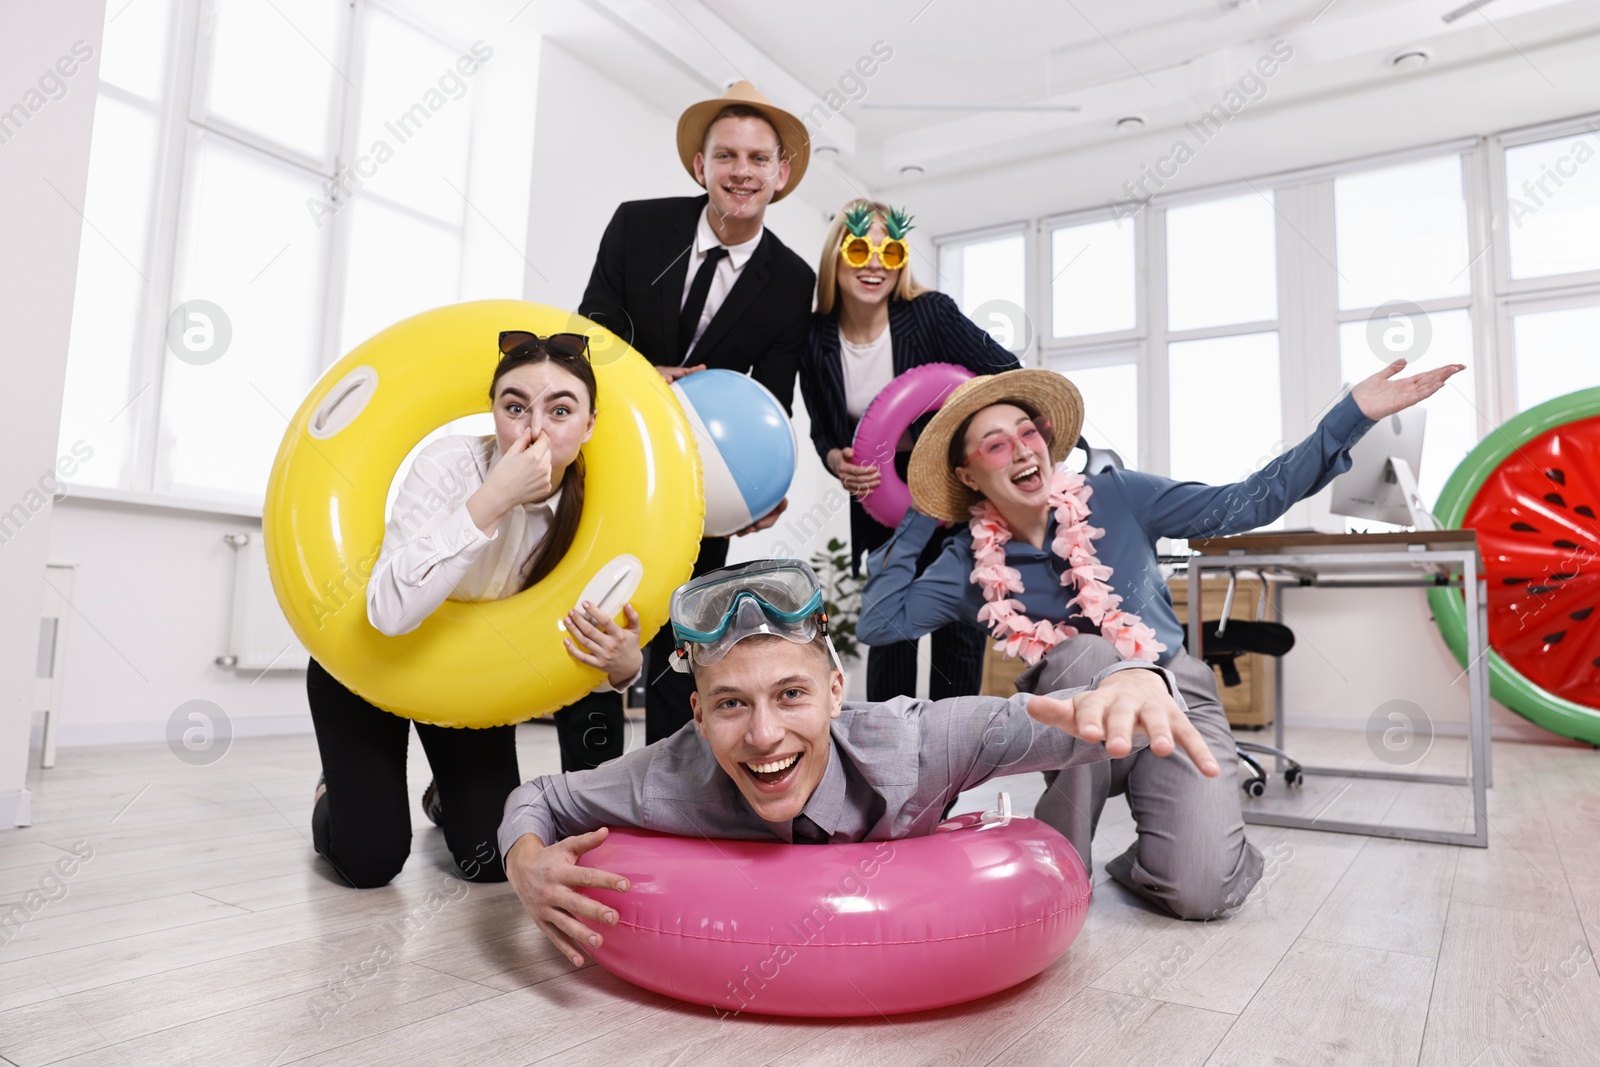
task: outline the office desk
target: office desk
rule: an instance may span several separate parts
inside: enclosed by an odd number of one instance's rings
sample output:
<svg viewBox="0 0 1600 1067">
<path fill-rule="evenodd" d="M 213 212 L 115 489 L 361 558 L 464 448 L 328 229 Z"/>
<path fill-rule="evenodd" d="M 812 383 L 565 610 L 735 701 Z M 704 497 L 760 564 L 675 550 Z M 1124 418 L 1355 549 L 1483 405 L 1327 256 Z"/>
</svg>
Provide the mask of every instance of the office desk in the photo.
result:
<svg viewBox="0 0 1600 1067">
<path fill-rule="evenodd" d="M 1252 572 L 1269 584 L 1332 588 L 1451 587 L 1464 590 L 1468 647 L 1470 776 L 1454 776 L 1303 765 L 1304 774 L 1469 787 L 1474 809 L 1474 828 L 1471 832 L 1341 821 L 1245 809 L 1246 822 L 1481 847 L 1487 847 L 1486 789 L 1490 782 L 1487 594 L 1474 530 L 1449 530 L 1374 534 L 1269 533 L 1190 540 L 1191 557 L 1187 560 L 1190 602 L 1188 644 L 1191 655 L 1202 657 L 1202 576 L 1207 571 Z M 1276 748 L 1284 749 L 1282 661 L 1278 659 L 1278 704 L 1275 729 Z"/>
</svg>

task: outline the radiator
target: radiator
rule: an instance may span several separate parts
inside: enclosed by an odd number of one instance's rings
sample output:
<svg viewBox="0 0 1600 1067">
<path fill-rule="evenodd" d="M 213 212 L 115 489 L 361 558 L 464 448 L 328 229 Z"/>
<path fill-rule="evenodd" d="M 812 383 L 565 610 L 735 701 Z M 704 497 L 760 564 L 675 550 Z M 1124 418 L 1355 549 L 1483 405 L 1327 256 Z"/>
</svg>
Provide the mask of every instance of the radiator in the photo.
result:
<svg viewBox="0 0 1600 1067">
<path fill-rule="evenodd" d="M 224 541 L 233 548 L 234 566 L 233 592 L 227 650 L 215 658 L 218 665 L 243 672 L 302 671 L 308 667 L 309 655 L 294 634 L 279 606 L 268 573 L 262 537 L 258 531 L 224 534 Z"/>
</svg>

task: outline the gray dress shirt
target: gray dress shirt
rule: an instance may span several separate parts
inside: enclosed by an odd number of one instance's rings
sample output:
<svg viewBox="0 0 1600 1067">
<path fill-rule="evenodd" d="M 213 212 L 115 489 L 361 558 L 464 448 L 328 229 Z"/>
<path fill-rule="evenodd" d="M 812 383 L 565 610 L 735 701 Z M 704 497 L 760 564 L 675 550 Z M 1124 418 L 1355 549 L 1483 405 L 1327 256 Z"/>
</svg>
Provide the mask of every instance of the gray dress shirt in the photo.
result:
<svg viewBox="0 0 1600 1067">
<path fill-rule="evenodd" d="M 932 833 L 949 799 L 995 776 L 1056 769 L 1109 759 L 1102 744 L 1081 741 L 1031 718 L 1026 709 L 1031 693 L 1008 698 L 969 696 L 931 702 L 901 696 L 882 704 L 847 704 L 831 724 L 827 768 L 802 811 L 837 843 L 896 839 Z M 545 844 L 607 826 L 717 839 L 791 841 L 792 823 L 768 823 L 753 813 L 692 722 L 673 735 L 592 770 L 538 777 L 509 794 L 498 836 L 502 855 L 524 834 L 533 833 Z M 1095 675 L 1091 689 L 1113 672 L 1129 668 L 1158 670 L 1179 707 L 1188 712 L 1171 672 L 1147 663 L 1124 660 Z M 1072 689 L 1050 695 L 1066 697 L 1082 690 Z M 1136 734 L 1136 748 L 1147 740 Z"/>
</svg>

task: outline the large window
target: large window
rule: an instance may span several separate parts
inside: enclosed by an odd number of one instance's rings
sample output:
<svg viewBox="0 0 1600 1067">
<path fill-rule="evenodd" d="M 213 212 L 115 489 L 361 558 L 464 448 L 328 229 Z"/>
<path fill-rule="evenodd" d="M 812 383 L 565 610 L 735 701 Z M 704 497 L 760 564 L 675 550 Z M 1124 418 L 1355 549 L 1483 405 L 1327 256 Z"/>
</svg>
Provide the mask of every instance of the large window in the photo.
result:
<svg viewBox="0 0 1600 1067">
<path fill-rule="evenodd" d="M 147 436 L 153 404 L 149 379 L 137 357 L 150 330 L 144 305 L 157 257 L 153 230 L 163 113 L 167 103 L 166 68 L 172 25 L 171 0 L 153 0 L 131 6 L 106 24 L 101 51 L 101 65 L 79 255 L 61 431 L 61 451 L 82 440 L 94 453 L 79 469 L 74 481 L 95 486 L 126 486 L 137 476 L 139 443 Z"/>
<path fill-rule="evenodd" d="M 1600 359 L 1594 342 L 1600 327 L 1600 160 L 1600 122 L 1591 117 L 1533 130 L 1509 132 L 1493 140 L 1499 156 L 1496 223 L 1497 291 L 1501 296 L 1496 336 L 1501 348 L 1501 418 L 1568 393 L 1600 385 Z"/>
<path fill-rule="evenodd" d="M 331 4 L 318 0 L 206 0 L 193 6 L 145 0 L 109 7 L 63 418 L 62 447 L 83 438 L 96 449 L 79 478 L 90 485 L 170 497 L 258 504 L 286 423 L 321 370 L 355 344 L 403 317 L 462 298 L 470 205 L 528 199 L 525 166 L 470 167 L 492 76 L 478 73 L 494 50 L 375 3 Z M 497 248 L 477 266 L 479 295 L 520 296 L 523 264 Z M 489 111 L 531 140 L 532 101 L 523 101 L 514 120 L 505 107 Z M 527 144 L 495 131 L 512 150 Z M 525 232 L 514 218 L 503 229 Z"/>
<path fill-rule="evenodd" d="M 1278 319 L 1275 242 L 1276 232 L 1272 193 L 1252 193 L 1173 208 L 1166 211 L 1167 245 L 1168 330 L 1175 332 Z"/>
<path fill-rule="evenodd" d="M 1468 367 L 1422 405 L 1427 414 L 1421 470 L 1416 471 L 1421 498 L 1431 508 L 1449 475 L 1479 438 L 1476 375 L 1470 310 L 1472 279 L 1461 153 L 1452 154 L 1339 176 L 1333 183 L 1337 245 L 1340 368 L 1343 381 L 1352 386 L 1400 358 L 1410 362 L 1407 374 L 1458 362 Z"/>
<path fill-rule="evenodd" d="M 1340 309 L 1368 309 L 1399 300 L 1415 302 L 1469 296 L 1471 283 L 1461 155 L 1454 153 L 1417 162 L 1342 175 L 1334 181 L 1339 301 Z"/>
<path fill-rule="evenodd" d="M 1033 328 L 1028 312 L 1027 287 L 1026 238 L 1023 232 L 1007 232 L 939 243 L 939 288 L 950 295 L 963 311 L 1007 349 L 1020 354 L 1028 350 L 1033 338 Z"/>
<path fill-rule="evenodd" d="M 1284 447 L 1280 374 L 1275 207 L 1271 191 L 1249 193 L 1174 207 L 1165 212 L 1166 234 L 1168 418 L 1171 445 L 1168 472 L 1174 478 L 1218 484 L 1238 481 L 1267 462 Z"/>
<path fill-rule="evenodd" d="M 1060 227 L 1051 230 L 1051 335 L 1053 340 L 1132 331 L 1138 324 L 1137 314 L 1135 225 L 1121 220 L 1110 219 Z"/>
<path fill-rule="evenodd" d="M 1139 381 L 1136 346 L 1118 346 L 1084 353 L 1046 355 L 1045 365 L 1067 377 L 1078 389 L 1084 400 L 1084 419 L 1081 435 L 1092 448 L 1114 450 L 1125 466 L 1137 467 L 1139 454 Z"/>
<path fill-rule="evenodd" d="M 1600 164 L 1594 160 L 1600 153 L 1600 134 L 1586 132 L 1578 135 L 1537 141 L 1506 148 L 1504 155 L 1509 272 L 1511 279 L 1543 278 L 1555 275 L 1600 271 Z"/>
<path fill-rule="evenodd" d="M 1237 482 L 1267 463 L 1282 449 L 1282 431 L 1278 333 L 1272 331 L 1227 337 L 1175 342 L 1169 345 L 1170 434 L 1173 443 L 1169 473 L 1173 478 L 1219 484 Z"/>
<path fill-rule="evenodd" d="M 1600 385 L 1600 351 L 1596 348 L 1600 334 L 1600 302 L 1592 305 L 1517 314 L 1512 321 L 1516 373 L 1515 380 L 1516 410 L 1525 410 L 1564 394 Z"/>
<path fill-rule="evenodd" d="M 1130 466 L 1213 483 L 1237 480 L 1307 434 L 1345 389 L 1403 358 L 1407 375 L 1456 362 L 1466 367 L 1423 405 L 1428 420 L 1418 484 L 1425 504 L 1435 507 L 1441 488 L 1484 434 L 1516 413 L 1564 394 L 1600 385 L 1600 185 L 1600 120 L 1589 118 L 1234 185 L 1207 195 L 1191 191 L 1040 219 L 1037 248 L 1025 258 L 1023 233 L 1009 234 L 1007 285 L 1025 261 L 1034 306 L 1044 310 L 1039 356 L 1031 361 L 1072 378 L 1086 399 L 1085 437 L 1091 446 L 1115 448 Z M 964 294 L 965 243 L 945 246 L 946 291 Z M 1318 521 L 1320 505 L 1314 506 L 1291 521 Z"/>
<path fill-rule="evenodd" d="M 1137 468 L 1143 464 L 1140 396 L 1144 325 L 1142 220 L 1100 210 L 1047 220 L 1043 224 L 1044 279 L 1048 284 L 1048 327 L 1044 341 L 1043 365 L 1067 376 L 1085 397 L 1085 417 L 1082 436 L 1091 447 L 1113 449 L 1126 466 Z"/>
</svg>

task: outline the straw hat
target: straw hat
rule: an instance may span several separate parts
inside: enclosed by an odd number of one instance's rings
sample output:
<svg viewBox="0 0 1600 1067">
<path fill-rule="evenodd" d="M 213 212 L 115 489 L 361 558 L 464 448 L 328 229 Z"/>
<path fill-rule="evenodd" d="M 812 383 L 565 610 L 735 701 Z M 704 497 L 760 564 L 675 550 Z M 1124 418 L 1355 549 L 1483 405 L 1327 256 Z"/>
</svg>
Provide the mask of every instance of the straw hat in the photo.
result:
<svg viewBox="0 0 1600 1067">
<path fill-rule="evenodd" d="M 1058 372 L 1041 369 L 1022 369 L 971 379 L 953 391 L 919 436 L 909 462 L 907 480 L 915 509 L 927 515 L 950 522 L 966 521 L 971 506 L 981 501 L 981 495 L 963 485 L 949 465 L 948 452 L 952 437 L 969 417 L 992 404 L 1008 402 L 1019 404 L 1051 422 L 1055 437 L 1050 449 L 1050 466 L 1058 465 L 1074 447 L 1080 435 L 1084 410 L 1082 396 L 1073 384 Z"/>
<path fill-rule="evenodd" d="M 730 86 L 723 96 L 693 104 L 682 113 L 677 127 L 677 142 L 681 161 L 690 175 L 694 177 L 694 158 L 702 149 L 709 126 L 720 111 L 731 105 L 745 105 L 762 113 L 777 131 L 782 141 L 784 154 L 791 166 L 786 187 L 776 192 L 771 201 L 779 201 L 797 187 L 808 166 L 810 150 L 810 136 L 803 123 L 792 114 L 773 105 L 748 81 L 739 81 Z"/>
</svg>

